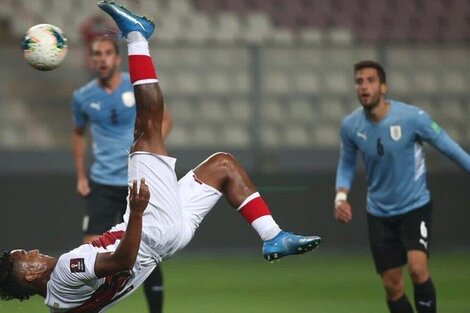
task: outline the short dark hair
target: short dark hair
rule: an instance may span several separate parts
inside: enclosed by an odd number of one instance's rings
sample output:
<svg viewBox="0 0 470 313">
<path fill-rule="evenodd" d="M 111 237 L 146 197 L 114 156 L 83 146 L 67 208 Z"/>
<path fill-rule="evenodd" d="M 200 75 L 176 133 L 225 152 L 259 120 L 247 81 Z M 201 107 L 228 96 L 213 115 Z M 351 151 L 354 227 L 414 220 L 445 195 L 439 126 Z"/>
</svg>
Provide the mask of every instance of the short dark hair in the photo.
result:
<svg viewBox="0 0 470 313">
<path fill-rule="evenodd" d="M 118 55 L 120 54 L 120 48 L 118 42 L 114 37 L 110 36 L 96 36 L 89 44 L 89 54 L 91 55 L 93 51 L 93 47 L 94 43 L 99 42 L 106 41 L 110 42 L 113 46 L 117 56 Z"/>
<path fill-rule="evenodd" d="M 356 72 L 365 68 L 373 68 L 377 70 L 380 82 L 382 83 L 386 83 L 386 74 L 384 68 L 377 62 L 369 60 L 365 60 L 360 62 L 359 62 L 354 65 L 354 72 Z"/>
<path fill-rule="evenodd" d="M 29 299 L 31 296 L 35 295 L 35 291 L 31 288 L 29 288 L 22 283 L 15 274 L 13 261 L 11 258 L 11 251 L 4 251 L 0 253 L 0 299 L 5 300 L 9 300 L 18 299 L 21 301 Z"/>
</svg>

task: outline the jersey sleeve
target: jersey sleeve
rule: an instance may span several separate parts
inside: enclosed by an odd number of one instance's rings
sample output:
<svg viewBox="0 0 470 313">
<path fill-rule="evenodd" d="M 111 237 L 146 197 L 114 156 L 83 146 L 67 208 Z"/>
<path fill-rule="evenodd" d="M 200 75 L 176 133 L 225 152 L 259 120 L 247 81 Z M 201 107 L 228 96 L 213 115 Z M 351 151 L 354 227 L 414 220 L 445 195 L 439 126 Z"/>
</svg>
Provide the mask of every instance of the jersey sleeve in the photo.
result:
<svg viewBox="0 0 470 313">
<path fill-rule="evenodd" d="M 82 111 L 82 103 L 79 98 L 78 93 L 76 90 L 73 94 L 73 95 L 71 103 L 72 111 L 72 121 L 75 126 L 80 127 L 84 127 L 86 124 L 88 119 L 86 114 Z"/>
<path fill-rule="evenodd" d="M 470 155 L 461 148 L 458 143 L 457 143 L 425 112 L 421 110 L 418 114 L 417 123 L 417 135 L 423 140 L 429 143 L 442 153 L 452 160 L 468 172 L 470 172 Z"/>
<path fill-rule="evenodd" d="M 85 283 L 92 280 L 97 279 L 94 269 L 97 255 L 97 252 L 93 251 L 87 252 L 76 252 L 72 251 L 66 254 L 65 254 L 60 257 L 57 265 L 58 275 L 60 279 L 60 284 L 64 286 L 70 287 L 83 285 Z"/>
<path fill-rule="evenodd" d="M 417 128 L 416 131 L 419 137 L 423 140 L 431 144 L 433 144 L 436 142 L 443 132 L 442 128 L 435 122 L 432 119 L 429 114 L 422 110 L 419 110 L 417 116 L 415 124 Z"/>
<path fill-rule="evenodd" d="M 345 188 L 349 190 L 351 186 L 354 179 L 356 163 L 357 147 L 355 143 L 351 140 L 348 127 L 347 120 L 345 119 L 342 126 L 340 136 L 341 134 L 341 142 L 339 158 L 336 175 L 336 189 L 341 188 Z"/>
</svg>

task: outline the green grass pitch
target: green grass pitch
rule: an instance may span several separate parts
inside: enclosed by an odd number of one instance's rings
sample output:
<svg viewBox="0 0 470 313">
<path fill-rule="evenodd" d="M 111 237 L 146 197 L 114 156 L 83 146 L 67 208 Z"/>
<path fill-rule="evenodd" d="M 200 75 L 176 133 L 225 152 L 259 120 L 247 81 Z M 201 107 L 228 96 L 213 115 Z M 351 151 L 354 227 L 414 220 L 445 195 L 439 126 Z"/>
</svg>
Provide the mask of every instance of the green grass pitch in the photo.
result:
<svg viewBox="0 0 470 313">
<path fill-rule="evenodd" d="M 213 255 L 209 256 L 181 254 L 163 264 L 165 284 L 165 304 L 164 311 L 170 313 L 207 313 L 212 312 L 237 313 L 241 312 L 272 313 L 331 313 L 346 312 L 351 313 L 388 312 L 384 300 L 384 295 L 379 278 L 374 272 L 370 256 L 366 254 L 336 254 L 324 252 L 320 250 L 308 255 L 289 257 L 269 265 L 261 256 L 230 257 Z M 470 253 L 446 253 L 440 252 L 433 255 L 430 261 L 431 272 L 437 288 L 439 312 L 458 313 L 470 312 Z M 28 302 L 0 302 L 0 313 L 16 313 L 23 312 L 34 313 L 47 312 L 40 297 L 35 297 Z M 111 313 L 148 312 L 144 301 L 142 288 L 107 312 Z M 408 295 L 412 300 L 411 285 L 407 278 Z"/>
</svg>

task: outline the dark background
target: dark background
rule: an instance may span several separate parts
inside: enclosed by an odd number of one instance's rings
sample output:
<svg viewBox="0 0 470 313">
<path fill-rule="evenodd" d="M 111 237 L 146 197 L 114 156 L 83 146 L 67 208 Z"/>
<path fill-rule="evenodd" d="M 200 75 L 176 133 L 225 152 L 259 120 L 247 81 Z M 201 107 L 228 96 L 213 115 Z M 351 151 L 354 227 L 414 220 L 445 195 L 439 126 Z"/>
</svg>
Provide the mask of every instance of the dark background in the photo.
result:
<svg viewBox="0 0 470 313">
<path fill-rule="evenodd" d="M 353 224 L 341 225 L 333 220 L 334 183 L 339 144 L 339 131 L 343 117 L 359 107 L 354 91 L 353 64 L 366 58 L 381 62 L 387 73 L 388 97 L 418 106 L 430 114 L 455 141 L 470 151 L 470 15 L 470 0 L 351 0 L 121 0 L 122 5 L 156 19 L 157 29 L 150 41 L 151 51 L 159 76 L 167 107 L 173 116 L 174 124 L 167 143 L 171 155 L 178 157 L 177 169 L 179 177 L 213 152 L 220 150 L 232 152 L 249 171 L 283 229 L 306 234 L 320 234 L 323 238 L 322 250 L 367 250 L 365 211 L 365 178 L 360 170 L 350 197 L 355 213 Z M 96 6 L 97 0 L 66 1 L 60 0 L 0 0 L 0 248 L 39 248 L 54 254 L 73 248 L 81 242 L 84 201 L 75 194 L 75 175 L 70 141 L 72 127 L 70 102 L 73 90 L 85 84 L 93 76 L 86 64 L 87 44 L 92 36 L 111 33 L 115 25 Z M 437 249 L 469 249 L 470 241 L 467 230 L 470 218 L 469 175 L 445 158 L 429 148 L 427 154 L 429 184 L 435 205 L 432 245 Z M 188 251 L 260 251 L 260 242 L 255 233 L 236 212 L 222 199 L 204 222 L 189 247 Z M 68 38 L 68 54 L 58 69 L 48 72 L 33 70 L 25 61 L 19 45 L 28 28 L 38 23 L 50 23 L 60 27 Z M 123 70 L 127 70 L 125 42 L 122 42 Z"/>
<path fill-rule="evenodd" d="M 39 248 L 44 252 L 54 254 L 63 252 L 78 246 L 82 238 L 81 225 L 85 201 L 75 194 L 75 177 L 73 173 L 59 166 L 60 162 L 55 162 L 54 155 L 36 155 L 26 152 L 16 157 L 14 162 L 10 162 L 11 174 L 3 167 L 4 171 L 0 175 L 1 186 L 0 191 L 1 207 L 0 232 L 0 248 L 11 249 L 20 247 L 27 249 Z M 349 197 L 355 213 L 352 224 L 345 225 L 335 222 L 332 214 L 335 174 L 334 170 L 313 169 L 302 173 L 284 173 L 262 174 L 250 169 L 254 181 L 265 198 L 278 222 L 284 229 L 305 234 L 320 234 L 323 238 L 322 249 L 336 251 L 364 251 L 368 250 L 365 210 L 365 179 L 360 169 Z M 434 200 L 433 233 L 432 247 L 442 250 L 466 248 L 470 246 L 470 239 L 467 232 L 470 215 L 468 189 L 468 174 L 454 166 L 444 171 L 432 171 L 428 172 L 429 186 Z M 257 235 L 225 200 L 221 199 L 204 221 L 186 250 L 197 252 L 229 252 L 235 250 L 250 252 L 257 252 L 261 246 Z M 181 177 L 190 167 L 186 164 L 184 155 L 178 155 L 178 176 Z M 56 165 L 55 173 L 37 171 L 38 165 L 44 162 Z M 22 164 L 23 171 L 15 171 L 13 164 Z M 436 159 L 452 166 L 451 162 L 442 157 Z M 26 161 L 32 166 L 37 170 L 28 169 Z M 0 164 L 8 162 L 4 159 Z"/>
</svg>

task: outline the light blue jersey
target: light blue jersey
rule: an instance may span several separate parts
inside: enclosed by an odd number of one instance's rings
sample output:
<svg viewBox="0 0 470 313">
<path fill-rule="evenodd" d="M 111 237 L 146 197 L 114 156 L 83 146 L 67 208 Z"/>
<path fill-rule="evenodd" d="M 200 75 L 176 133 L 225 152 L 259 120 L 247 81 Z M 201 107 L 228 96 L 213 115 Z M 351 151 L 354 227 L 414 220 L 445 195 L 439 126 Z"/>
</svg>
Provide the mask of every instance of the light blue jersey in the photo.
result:
<svg viewBox="0 0 470 313">
<path fill-rule="evenodd" d="M 93 142 L 92 147 L 94 159 L 91 169 L 90 178 L 95 182 L 107 185 L 120 186 L 127 186 L 127 174 L 128 154 L 133 141 L 134 126 L 136 113 L 135 106 L 135 101 L 133 89 L 128 73 L 121 73 L 122 79 L 121 83 L 113 93 L 109 94 L 99 86 L 98 81 L 94 79 L 82 87 L 74 91 L 72 102 L 73 122 L 75 126 L 84 127 L 89 123 Z"/>
<path fill-rule="evenodd" d="M 367 203 L 367 211 L 375 216 L 386 217 L 401 214 L 420 207 L 430 201 L 430 194 L 426 181 L 426 167 L 422 143 L 426 141 L 470 173 L 470 156 L 454 141 L 447 134 L 427 113 L 417 107 L 396 101 L 389 101 L 390 105 L 389 112 L 380 122 L 376 123 L 367 119 L 363 108 L 358 109 L 344 119 L 341 131 L 342 142 L 336 180 L 336 188 L 345 188 L 350 190 L 354 177 L 357 151 L 361 153 L 366 169 L 368 190 Z"/>
</svg>

